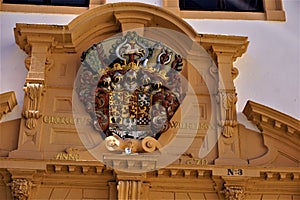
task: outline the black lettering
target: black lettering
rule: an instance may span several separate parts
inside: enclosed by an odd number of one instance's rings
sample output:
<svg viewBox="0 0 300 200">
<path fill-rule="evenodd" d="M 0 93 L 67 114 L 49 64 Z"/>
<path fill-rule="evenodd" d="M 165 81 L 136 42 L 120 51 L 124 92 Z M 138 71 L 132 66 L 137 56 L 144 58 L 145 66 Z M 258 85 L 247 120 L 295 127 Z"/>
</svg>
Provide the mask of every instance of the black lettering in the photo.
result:
<svg viewBox="0 0 300 200">
<path fill-rule="evenodd" d="M 234 170 L 232 169 L 227 169 L 227 175 L 233 176 L 234 174 Z"/>
</svg>

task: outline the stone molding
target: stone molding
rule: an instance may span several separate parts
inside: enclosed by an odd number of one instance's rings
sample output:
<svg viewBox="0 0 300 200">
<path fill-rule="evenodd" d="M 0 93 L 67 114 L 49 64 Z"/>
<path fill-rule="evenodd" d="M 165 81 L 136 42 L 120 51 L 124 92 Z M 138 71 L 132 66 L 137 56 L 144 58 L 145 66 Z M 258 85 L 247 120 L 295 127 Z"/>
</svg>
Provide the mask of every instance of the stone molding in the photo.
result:
<svg viewBox="0 0 300 200">
<path fill-rule="evenodd" d="M 0 0 L 0 9 L 1 11 L 12 12 L 17 12 L 36 13 L 44 13 L 63 14 L 80 14 L 98 6 L 105 4 L 107 2 L 104 0 L 90 0 L 89 3 L 88 7 L 84 7 L 64 6 L 60 6 L 44 5 L 40 5 L 20 4 L 14 4 L 4 3 Z"/>
<path fill-rule="evenodd" d="M 263 105 L 252 101 L 248 101 L 243 111 L 243 112 L 249 120 L 254 122 L 257 126 L 260 131 L 263 131 L 267 126 L 271 126 L 276 129 L 283 133 L 288 135 L 295 136 L 300 135 L 300 121 L 290 116 Z"/>
<path fill-rule="evenodd" d="M 17 104 L 16 96 L 15 95 L 14 91 L 10 91 L 10 92 L 1 93 L 0 96 L 0 121 L 2 117 L 2 116 L 12 111 L 13 109 Z"/>
<path fill-rule="evenodd" d="M 182 187 L 188 191 L 195 192 L 200 189 L 204 192 L 215 192 L 226 199 L 247 199 L 247 195 L 255 194 L 259 191 L 259 194 L 269 194 L 271 191 L 284 189 L 284 191 L 292 194 L 299 194 L 298 186 L 300 179 L 300 173 L 299 168 L 252 167 L 243 167 L 243 169 L 255 172 L 254 174 L 248 173 L 241 176 L 234 176 L 228 175 L 226 171 L 221 171 L 232 166 L 223 166 L 209 165 L 205 166 L 173 164 L 165 168 L 145 173 L 128 173 L 117 171 L 103 165 L 102 163 L 93 161 L 64 161 L 46 160 L 42 161 L 32 160 L 14 159 L 15 160 L 1 158 L 0 161 L 0 166 L 7 169 L 0 169 L 0 179 L 7 182 L 10 175 L 12 181 L 7 183 L 12 189 L 12 195 L 20 199 L 37 194 L 42 185 L 51 185 L 59 183 L 67 187 L 74 187 L 84 183 L 90 187 L 95 187 L 106 183 L 102 181 L 107 179 L 107 183 L 114 192 L 114 187 L 118 187 L 120 200 L 129 197 L 139 199 L 139 197 L 146 199 L 150 187 L 158 183 L 167 183 L 162 186 L 166 189 L 173 187 L 171 183 L 176 183 L 179 179 L 183 183 Z M 26 186 L 22 192 L 18 191 L 18 187 L 14 187 L 13 184 Z M 196 182 L 204 184 L 199 185 L 195 185 Z M 22 168 L 15 168 L 22 164 Z M 73 181 L 80 179 L 80 183 Z M 215 184 L 215 188 L 210 186 Z M 284 183 L 284 188 L 281 187 Z"/>
<path fill-rule="evenodd" d="M 232 12 L 216 11 L 212 12 L 206 11 L 183 11 L 179 9 L 179 2 L 176 0 L 163 0 L 163 8 L 164 8 L 184 18 L 199 19 L 232 19 L 239 20 L 243 19 L 248 20 L 260 20 L 281 21 L 285 21 L 286 19 L 282 4 L 282 0 L 273 0 L 265 1 L 265 13 L 245 12 Z M 105 5 L 106 1 L 104 0 L 91 0 L 89 6 L 87 7 L 58 6 L 40 5 L 16 4 L 11 4 L 0 2 L 0 11 L 16 12 L 39 13 L 44 13 L 67 14 L 80 14 L 92 9 L 96 7 Z"/>
<path fill-rule="evenodd" d="M 276 159 L 279 154 L 289 155 L 289 158 L 299 165 L 300 161 L 299 153 L 300 149 L 299 145 L 300 125 L 300 121 L 287 115 L 266 106 L 250 101 L 248 101 L 243 111 L 247 118 L 255 124 L 262 133 L 264 140 L 265 145 L 268 147 L 268 152 L 263 156 L 259 158 L 250 161 L 250 165 L 269 165 Z M 279 141 L 281 145 L 277 145 Z"/>
<path fill-rule="evenodd" d="M 285 21 L 286 19 L 282 4 L 282 0 L 273 0 L 263 1 L 264 3 L 264 13 L 256 12 L 240 12 L 218 11 L 201 11 L 180 10 L 179 5 L 179 1 L 177 0 L 163 0 L 163 7 L 173 12 L 179 16 L 183 18 L 192 19 L 220 19 L 243 20 L 257 20 L 280 21 Z"/>
<path fill-rule="evenodd" d="M 239 168 L 244 169 L 244 174 L 240 175 L 228 175 L 227 169 L 233 167 L 229 165 L 220 166 L 216 165 L 209 165 L 201 166 L 194 164 L 172 164 L 167 167 L 145 173 L 139 173 L 121 172 L 115 169 L 115 172 L 119 180 L 143 180 L 150 177 L 180 177 L 189 179 L 192 178 L 208 177 L 212 176 L 225 178 L 228 184 L 233 180 L 244 179 L 245 177 L 250 178 L 261 178 L 265 180 L 286 180 L 284 181 L 300 180 L 300 169 L 297 167 L 281 167 L 237 166 L 233 166 L 237 169 Z M 14 159 L 0 158 L 0 163 L 1 169 L 8 169 L 8 171 L 12 176 L 13 179 L 20 178 L 24 178 L 29 180 L 33 180 L 37 176 L 43 175 L 43 172 L 58 174 L 70 174 L 74 173 L 83 175 L 87 174 L 100 175 L 110 171 L 114 171 L 113 169 L 98 161 L 74 161 L 50 160 Z M 137 176 L 132 176 L 133 173 Z"/>
</svg>

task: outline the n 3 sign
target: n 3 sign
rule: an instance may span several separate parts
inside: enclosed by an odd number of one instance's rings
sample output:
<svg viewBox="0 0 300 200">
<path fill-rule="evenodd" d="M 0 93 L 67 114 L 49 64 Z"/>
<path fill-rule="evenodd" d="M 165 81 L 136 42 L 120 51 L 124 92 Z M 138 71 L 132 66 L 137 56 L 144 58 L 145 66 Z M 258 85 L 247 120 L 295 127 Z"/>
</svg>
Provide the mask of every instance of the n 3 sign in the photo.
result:
<svg viewBox="0 0 300 200">
<path fill-rule="evenodd" d="M 243 169 L 227 169 L 227 175 L 232 176 L 242 176 L 243 174 Z"/>
</svg>

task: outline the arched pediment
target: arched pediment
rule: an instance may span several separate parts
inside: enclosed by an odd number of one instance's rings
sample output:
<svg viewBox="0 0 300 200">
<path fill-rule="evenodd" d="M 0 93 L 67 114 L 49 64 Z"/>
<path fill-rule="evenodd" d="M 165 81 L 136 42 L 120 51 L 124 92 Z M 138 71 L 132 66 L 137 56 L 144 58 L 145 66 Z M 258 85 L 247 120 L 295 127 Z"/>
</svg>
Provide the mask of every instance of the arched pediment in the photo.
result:
<svg viewBox="0 0 300 200">
<path fill-rule="evenodd" d="M 136 2 L 134 3 L 127 2 L 125 3 L 120 3 L 108 4 L 101 6 L 95 8 L 79 16 L 69 23 L 67 27 L 71 34 L 75 46 L 84 46 L 83 49 L 86 49 L 94 43 L 102 40 L 106 37 L 132 28 L 155 27 L 165 28 L 180 32 L 191 38 L 197 37 L 197 33 L 195 31 L 190 25 L 180 18 L 167 10 L 156 6 Z M 87 41 L 91 41 L 91 43 L 87 45 Z"/>
</svg>

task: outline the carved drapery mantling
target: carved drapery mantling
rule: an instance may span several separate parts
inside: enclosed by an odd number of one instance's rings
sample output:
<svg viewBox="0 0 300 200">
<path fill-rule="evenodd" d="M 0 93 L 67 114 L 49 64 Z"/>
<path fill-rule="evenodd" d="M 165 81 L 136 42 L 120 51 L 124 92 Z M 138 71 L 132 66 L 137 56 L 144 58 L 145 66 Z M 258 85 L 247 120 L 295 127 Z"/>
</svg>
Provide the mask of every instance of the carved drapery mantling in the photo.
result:
<svg viewBox="0 0 300 200">
<path fill-rule="evenodd" d="M 236 115 L 236 108 L 237 96 L 235 92 L 236 91 L 228 91 L 224 90 L 226 91 L 220 91 L 220 96 L 222 105 L 221 106 L 221 116 L 222 122 L 221 120 L 222 129 L 222 133 L 224 137 L 229 138 L 233 136 L 235 129 L 238 123 L 237 124 Z"/>
<path fill-rule="evenodd" d="M 27 128 L 32 129 L 33 129 L 36 127 L 37 121 L 41 116 L 40 107 L 43 90 L 43 84 L 37 83 L 27 83 L 25 88 L 24 86 L 25 96 L 26 97 L 25 100 L 24 105 L 23 116 L 26 120 L 25 124 Z"/>
<path fill-rule="evenodd" d="M 32 182 L 24 178 L 15 178 L 17 179 L 12 179 L 14 180 L 10 183 L 12 195 L 13 199 L 18 200 L 25 200 L 29 199 L 29 198 L 31 192 Z"/>
<path fill-rule="evenodd" d="M 221 191 L 224 195 L 226 200 L 244 200 L 245 198 L 245 193 L 244 195 L 245 190 L 244 187 L 237 185 L 228 185 L 230 186 L 225 186 L 225 189 Z"/>
</svg>

